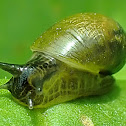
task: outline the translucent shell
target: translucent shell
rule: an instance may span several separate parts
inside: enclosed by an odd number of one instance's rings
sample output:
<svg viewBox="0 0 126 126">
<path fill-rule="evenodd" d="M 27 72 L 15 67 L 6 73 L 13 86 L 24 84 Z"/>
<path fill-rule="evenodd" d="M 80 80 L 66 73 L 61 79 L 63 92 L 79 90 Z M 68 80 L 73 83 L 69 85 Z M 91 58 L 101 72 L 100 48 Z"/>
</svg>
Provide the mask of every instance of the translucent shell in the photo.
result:
<svg viewBox="0 0 126 126">
<path fill-rule="evenodd" d="M 111 19 L 102 15 L 94 13 L 81 13 L 76 15 L 75 15 L 65 19 L 57 23 L 45 32 L 35 41 L 31 47 L 31 50 L 34 51 L 42 52 L 51 56 L 75 68 L 85 70 L 93 73 L 97 73 L 102 72 L 108 74 L 112 74 L 118 71 L 122 68 L 125 63 L 126 51 L 126 38 L 125 34 L 123 30 L 118 23 Z"/>
</svg>

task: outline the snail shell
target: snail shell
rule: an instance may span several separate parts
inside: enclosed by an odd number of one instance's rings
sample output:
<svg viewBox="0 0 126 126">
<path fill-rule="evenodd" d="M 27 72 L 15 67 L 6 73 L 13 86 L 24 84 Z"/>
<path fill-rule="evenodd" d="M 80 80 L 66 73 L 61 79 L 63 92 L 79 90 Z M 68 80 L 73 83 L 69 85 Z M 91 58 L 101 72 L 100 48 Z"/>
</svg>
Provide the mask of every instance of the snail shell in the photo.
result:
<svg viewBox="0 0 126 126">
<path fill-rule="evenodd" d="M 125 33 L 119 24 L 115 21 L 109 18 L 99 14 L 93 13 L 81 13 L 67 18 L 57 23 L 45 32 L 35 41 L 31 47 L 33 54 L 32 58 L 24 65 L 17 65 L 4 63 L 0 63 L 0 67 L 5 70 L 9 72 L 14 75 L 9 82 L 1 86 L 0 88 L 8 89 L 17 100 L 32 109 L 33 107 L 38 108 L 42 108 L 46 107 L 63 102 L 67 101 L 83 96 L 96 95 L 100 95 L 110 90 L 114 82 L 114 78 L 110 75 L 117 72 L 124 66 L 126 58 L 126 38 Z"/>
<path fill-rule="evenodd" d="M 98 73 L 101 71 L 103 71 L 111 73 L 111 74 L 117 72 L 125 63 L 126 39 L 125 34 L 123 30 L 118 23 L 111 19 L 99 14 L 93 13 L 82 13 L 67 18 L 56 24 L 48 30 L 39 38 L 35 41 L 31 47 L 31 50 L 34 51 L 42 52 L 51 56 L 63 62 L 68 64 L 73 67 L 85 70 L 87 70 L 90 72 Z"/>
</svg>

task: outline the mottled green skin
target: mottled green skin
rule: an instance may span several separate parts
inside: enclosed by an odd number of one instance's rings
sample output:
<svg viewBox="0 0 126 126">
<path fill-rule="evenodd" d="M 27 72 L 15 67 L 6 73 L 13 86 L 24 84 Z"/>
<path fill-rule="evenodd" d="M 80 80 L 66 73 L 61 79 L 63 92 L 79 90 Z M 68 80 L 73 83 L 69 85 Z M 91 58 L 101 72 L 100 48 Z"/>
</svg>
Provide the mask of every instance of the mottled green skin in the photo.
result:
<svg viewBox="0 0 126 126">
<path fill-rule="evenodd" d="M 126 53 L 126 38 L 125 34 L 123 30 L 118 23 L 111 19 L 102 15 L 94 13 L 82 13 L 67 18 L 57 23 L 45 32 L 35 41 L 31 47 L 32 51 L 35 51 L 42 52 L 49 55 L 78 69 L 82 69 L 87 70 L 94 73 L 105 72 L 110 74 L 114 73 L 118 71 L 122 68 L 125 63 Z"/>
<path fill-rule="evenodd" d="M 114 82 L 114 78 L 111 76 L 103 76 L 98 74 L 96 75 L 93 74 L 85 71 L 78 70 L 69 66 L 66 66 L 68 65 L 62 63 L 62 64 L 58 70 L 48 79 L 44 82 L 42 90 L 43 90 L 42 95 L 33 95 L 35 96 L 33 102 L 37 104 L 33 106 L 35 107 L 33 108 L 46 108 L 52 105 L 53 105 L 68 101 L 84 96 L 97 95 L 101 95 L 109 91 L 113 86 Z"/>
<path fill-rule="evenodd" d="M 11 93 L 13 96 L 16 92 L 16 94 L 14 97 L 27 106 L 28 104 L 28 94 L 30 93 L 29 97 L 31 98 L 34 106 L 34 108 L 45 108 L 50 106 L 56 104 L 75 99 L 79 97 L 93 95 L 100 95 L 105 93 L 109 91 L 112 87 L 114 83 L 114 79 L 112 76 L 108 75 L 106 76 L 98 74 L 94 74 L 83 70 L 79 70 L 70 66 L 65 63 L 61 62 L 58 60 L 56 60 L 56 65 L 49 68 L 45 68 L 45 69 L 39 66 L 43 64 L 40 59 L 40 58 L 45 59 L 46 63 L 48 60 L 48 65 L 50 60 L 49 56 L 45 55 L 42 54 L 44 53 L 35 53 L 40 56 L 41 56 L 39 59 L 34 57 L 36 57 L 35 55 L 28 63 L 29 66 L 35 66 L 35 68 L 34 73 L 29 76 L 28 77 L 27 81 L 28 79 L 27 85 L 23 89 L 22 91 L 18 91 L 18 86 L 21 84 L 15 84 L 12 89 L 15 91 Z M 42 91 L 39 92 L 37 91 L 40 86 Z M 36 64 L 35 62 L 40 62 Z M 26 90 L 24 89 L 29 89 L 30 90 Z"/>
</svg>

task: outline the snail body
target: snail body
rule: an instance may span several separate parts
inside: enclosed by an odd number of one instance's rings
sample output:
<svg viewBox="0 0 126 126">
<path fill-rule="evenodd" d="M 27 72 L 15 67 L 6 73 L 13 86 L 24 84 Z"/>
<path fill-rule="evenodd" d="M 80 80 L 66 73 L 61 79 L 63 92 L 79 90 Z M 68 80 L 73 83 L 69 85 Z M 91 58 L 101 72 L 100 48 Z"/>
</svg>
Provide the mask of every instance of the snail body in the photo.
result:
<svg viewBox="0 0 126 126">
<path fill-rule="evenodd" d="M 99 14 L 93 13 L 82 13 L 67 18 L 57 23 L 45 32 L 35 41 L 31 47 L 33 54 L 32 58 L 24 65 L 17 65 L 4 63 L 0 63 L 0 68 L 1 68 L 13 74 L 13 76 L 10 81 L 0 87 L 0 88 L 4 88 L 9 90 L 16 99 L 21 103 L 29 107 L 29 109 L 36 108 L 44 108 L 56 104 L 71 100 L 79 97 L 93 95 L 100 95 L 109 91 L 114 83 L 114 79 L 112 75 L 120 70 L 124 66 L 126 58 L 126 38 L 125 33 L 119 24 L 115 21 L 109 18 Z"/>
</svg>

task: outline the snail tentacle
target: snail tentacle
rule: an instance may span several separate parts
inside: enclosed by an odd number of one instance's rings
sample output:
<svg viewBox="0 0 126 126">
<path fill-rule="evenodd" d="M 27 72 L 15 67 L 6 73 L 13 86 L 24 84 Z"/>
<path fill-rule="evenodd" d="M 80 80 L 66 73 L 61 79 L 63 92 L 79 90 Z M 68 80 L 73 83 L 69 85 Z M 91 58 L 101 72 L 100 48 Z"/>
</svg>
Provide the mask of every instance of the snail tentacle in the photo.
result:
<svg viewBox="0 0 126 126">
<path fill-rule="evenodd" d="M 4 63 L 0 62 L 0 68 L 12 74 L 12 75 L 16 76 L 16 75 L 21 73 L 23 66 L 24 65 L 20 65 L 14 64 Z"/>
</svg>

